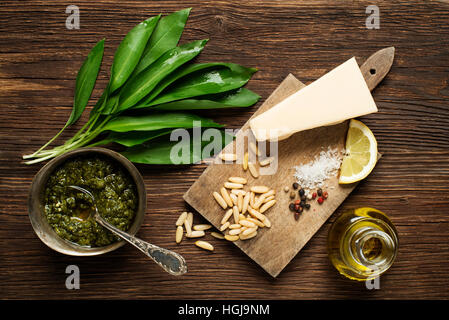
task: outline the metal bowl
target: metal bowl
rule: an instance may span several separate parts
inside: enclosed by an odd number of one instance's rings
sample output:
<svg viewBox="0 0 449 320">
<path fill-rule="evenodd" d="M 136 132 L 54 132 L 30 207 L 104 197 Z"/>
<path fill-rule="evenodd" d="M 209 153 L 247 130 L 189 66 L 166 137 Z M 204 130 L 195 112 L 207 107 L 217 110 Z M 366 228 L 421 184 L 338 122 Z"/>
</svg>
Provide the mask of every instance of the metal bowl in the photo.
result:
<svg viewBox="0 0 449 320">
<path fill-rule="evenodd" d="M 64 162 L 75 157 L 82 156 L 87 156 L 95 154 L 101 155 L 114 161 L 119 163 L 129 174 L 135 183 L 138 195 L 138 206 L 134 220 L 130 228 L 127 232 L 134 236 L 137 233 L 143 221 L 146 210 L 146 191 L 143 179 L 136 167 L 127 159 L 123 156 L 111 150 L 103 148 L 91 147 L 93 148 L 83 148 L 71 151 L 55 158 L 42 167 L 33 179 L 28 199 L 29 213 L 29 217 L 34 230 L 37 235 L 46 245 L 54 250 L 67 255 L 78 256 L 89 256 L 98 255 L 112 251 L 124 245 L 125 241 L 118 241 L 106 246 L 98 247 L 88 247 L 75 244 L 60 237 L 49 224 L 44 213 L 43 199 L 45 186 L 50 175 Z"/>
</svg>

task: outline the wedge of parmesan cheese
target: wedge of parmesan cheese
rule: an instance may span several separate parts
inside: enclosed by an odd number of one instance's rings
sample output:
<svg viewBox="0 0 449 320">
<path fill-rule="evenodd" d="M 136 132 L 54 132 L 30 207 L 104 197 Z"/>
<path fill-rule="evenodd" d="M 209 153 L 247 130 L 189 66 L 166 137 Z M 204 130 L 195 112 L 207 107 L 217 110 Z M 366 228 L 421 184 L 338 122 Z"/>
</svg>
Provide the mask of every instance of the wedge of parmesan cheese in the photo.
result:
<svg viewBox="0 0 449 320">
<path fill-rule="evenodd" d="M 250 120 L 250 126 L 257 140 L 261 141 L 268 140 L 283 140 L 297 132 L 323 126 L 336 124 L 345 120 L 376 112 L 377 108 L 373 98 L 355 59 L 351 58 L 309 85 L 293 94 L 264 113 Z"/>
</svg>

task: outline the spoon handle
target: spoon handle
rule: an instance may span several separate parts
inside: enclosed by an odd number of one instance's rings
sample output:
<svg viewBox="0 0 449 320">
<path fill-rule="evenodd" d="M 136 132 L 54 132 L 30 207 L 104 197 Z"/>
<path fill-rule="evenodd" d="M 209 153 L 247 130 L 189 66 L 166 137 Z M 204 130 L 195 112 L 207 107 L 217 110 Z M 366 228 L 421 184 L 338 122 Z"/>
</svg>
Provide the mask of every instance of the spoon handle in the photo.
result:
<svg viewBox="0 0 449 320">
<path fill-rule="evenodd" d="M 187 265 L 185 260 L 182 256 L 175 252 L 157 246 L 146 242 L 121 230 L 110 224 L 102 218 L 99 214 L 95 214 L 95 218 L 98 223 L 123 239 L 136 247 L 149 257 L 167 272 L 173 275 L 181 275 L 187 272 Z"/>
</svg>

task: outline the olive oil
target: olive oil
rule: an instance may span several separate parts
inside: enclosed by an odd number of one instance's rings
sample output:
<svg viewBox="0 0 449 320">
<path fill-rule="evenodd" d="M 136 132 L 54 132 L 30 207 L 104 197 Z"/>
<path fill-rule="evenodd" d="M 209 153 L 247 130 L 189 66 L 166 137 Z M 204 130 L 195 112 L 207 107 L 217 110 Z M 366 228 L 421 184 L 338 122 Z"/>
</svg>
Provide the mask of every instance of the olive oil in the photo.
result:
<svg viewBox="0 0 449 320">
<path fill-rule="evenodd" d="M 334 266 L 341 274 L 350 279 L 362 281 L 376 278 L 390 268 L 394 261 L 398 250 L 398 237 L 396 229 L 388 217 L 380 211 L 372 208 L 358 208 L 344 213 L 338 217 L 331 227 L 328 236 L 328 254 L 331 261 Z"/>
</svg>

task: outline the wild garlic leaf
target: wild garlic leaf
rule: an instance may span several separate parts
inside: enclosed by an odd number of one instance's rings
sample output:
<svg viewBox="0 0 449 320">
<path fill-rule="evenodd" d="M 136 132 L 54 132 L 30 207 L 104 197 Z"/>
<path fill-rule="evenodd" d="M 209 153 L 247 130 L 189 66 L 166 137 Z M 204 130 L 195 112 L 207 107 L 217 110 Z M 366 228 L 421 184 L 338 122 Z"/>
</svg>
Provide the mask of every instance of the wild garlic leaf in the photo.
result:
<svg viewBox="0 0 449 320">
<path fill-rule="evenodd" d="M 176 81 L 185 77 L 194 75 L 197 76 L 200 72 L 205 73 L 209 72 L 214 69 L 218 69 L 220 68 L 227 67 L 228 63 L 219 63 L 210 63 L 190 64 L 186 64 L 182 66 L 163 79 L 153 90 L 134 107 L 135 109 L 150 106 L 152 101 L 165 89 Z"/>
<path fill-rule="evenodd" d="M 67 122 L 66 126 L 73 124 L 78 120 L 85 109 L 95 86 L 96 81 L 100 68 L 103 56 L 104 48 L 104 39 L 96 44 L 89 53 L 83 64 L 78 72 L 76 80 L 74 100 L 72 112 Z"/>
<path fill-rule="evenodd" d="M 228 63 L 222 67 L 200 70 L 178 80 L 169 86 L 146 106 L 156 105 L 173 101 L 205 95 L 220 93 L 239 88 L 246 84 L 257 69 L 251 68 L 247 68 L 236 64 Z"/>
<path fill-rule="evenodd" d="M 119 132 L 115 132 L 111 131 L 105 139 L 104 139 L 102 144 L 113 142 L 120 144 L 124 146 L 129 147 L 135 146 L 156 138 L 170 133 L 174 129 L 160 129 L 162 130 L 144 131 L 139 131 Z"/>
<path fill-rule="evenodd" d="M 197 136 L 193 135 L 189 135 L 183 139 L 179 139 L 179 141 L 170 141 L 170 137 L 176 132 L 174 131 L 170 136 L 165 136 L 125 150 L 122 154 L 134 163 L 149 164 L 191 164 L 196 163 L 206 158 L 213 157 L 225 146 L 233 140 L 233 136 L 217 130 L 216 138 L 220 141 L 214 139 L 204 140 L 202 135 Z"/>
<path fill-rule="evenodd" d="M 185 63 L 191 60 L 201 52 L 208 40 L 197 40 L 174 48 L 162 55 L 159 59 L 126 83 L 120 92 L 119 102 L 117 107 L 112 113 L 117 113 L 126 110 L 132 107 L 144 97 L 163 79 L 172 72 Z"/>
<path fill-rule="evenodd" d="M 153 112 L 145 115 L 137 115 L 131 116 L 121 115 L 114 118 L 108 122 L 102 129 L 102 131 L 114 131 L 118 132 L 137 131 L 144 131 L 157 130 L 167 128 L 191 128 L 195 126 L 195 122 L 200 121 L 202 127 L 221 127 L 223 126 L 213 121 L 213 120 L 189 113 L 175 112 Z"/>
<path fill-rule="evenodd" d="M 160 15 L 150 18 L 140 23 L 131 30 L 125 37 L 120 44 L 115 53 L 113 63 L 111 68 L 110 91 L 112 93 L 123 85 L 132 73 L 139 62 L 149 39 L 160 18 Z"/>
<path fill-rule="evenodd" d="M 160 19 L 146 46 L 141 58 L 133 73 L 135 75 L 145 69 L 159 58 L 163 54 L 167 51 L 177 46 L 178 43 L 183 31 L 187 20 L 191 10 L 191 8 L 187 8 L 173 13 Z"/>
<path fill-rule="evenodd" d="M 150 107 L 155 110 L 169 110 L 173 111 L 178 110 L 189 110 L 212 109 L 232 108 L 239 107 L 248 107 L 254 105 L 260 98 L 260 96 L 248 89 L 244 88 L 239 88 L 239 89 L 213 95 L 208 95 L 200 97 L 200 99 L 195 99 L 195 98 L 179 100 Z"/>
</svg>

